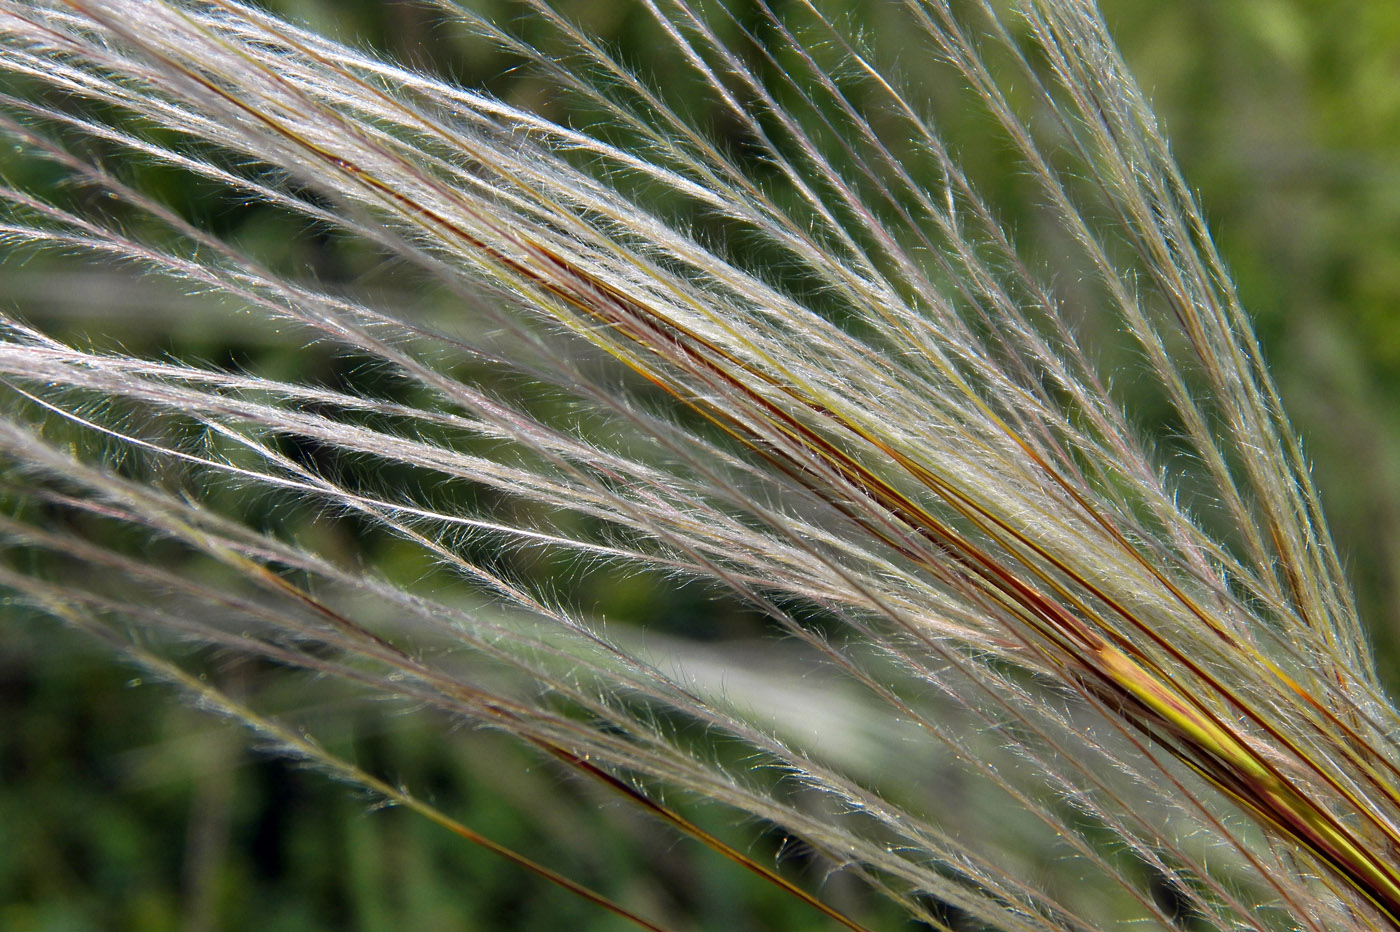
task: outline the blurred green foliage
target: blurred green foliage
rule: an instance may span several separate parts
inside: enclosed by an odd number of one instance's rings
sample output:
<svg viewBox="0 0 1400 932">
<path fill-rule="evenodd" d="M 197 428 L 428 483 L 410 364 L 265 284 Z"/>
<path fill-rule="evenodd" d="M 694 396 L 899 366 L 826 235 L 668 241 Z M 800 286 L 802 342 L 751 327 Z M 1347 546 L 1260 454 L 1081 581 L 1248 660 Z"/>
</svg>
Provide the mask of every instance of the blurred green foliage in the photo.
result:
<svg viewBox="0 0 1400 932">
<path fill-rule="evenodd" d="M 621 924 L 410 815 L 377 811 L 355 792 L 251 749 L 239 731 L 180 705 L 163 687 L 138 685 L 130 668 L 48 622 L 8 619 L 0 653 L 0 929 L 27 932 L 174 930 L 616 929 Z M 1400 4 L 1379 0 L 1103 0 L 1126 58 L 1157 105 L 1188 178 L 1198 189 L 1309 451 L 1386 669 L 1395 681 L 1400 628 Z M 425 793 L 463 821 L 683 929 L 824 929 L 803 907 L 508 744 L 451 730 L 433 716 L 347 701 L 324 710 L 326 732 L 367 767 Z M 310 26 L 523 102 L 549 107 L 550 90 L 417 4 L 384 0 L 287 0 L 268 5 Z M 103 340 L 333 382 L 365 376 L 329 351 L 272 349 L 233 327 L 214 329 L 181 311 L 174 293 L 156 331 L 111 330 Z M 188 213 L 242 240 L 285 243 L 282 261 L 334 281 L 366 266 L 337 244 L 148 170 L 133 169 Z M 658 618 L 693 634 L 709 625 L 743 631 L 755 623 L 732 605 L 705 603 L 633 575 L 619 581 L 595 570 L 566 596 L 582 609 L 619 619 Z M 94 335 L 102 310 L 86 294 L 45 290 L 43 259 L 0 267 L 0 302 L 24 316 L 67 320 L 72 331 Z M 266 519 L 318 537 L 318 545 L 410 578 L 426 569 L 394 542 L 311 525 L 306 514 L 279 513 Z M 577 1 L 560 5 L 631 57 L 646 20 L 632 4 Z M 878 928 L 900 928 L 904 920 L 838 875 L 826 892 Z M 762 858 L 772 857 L 782 842 L 721 821 L 712 826 Z M 212 656 L 209 675 L 263 687 L 256 668 Z M 851 0 L 847 14 L 854 23 L 879 23 L 881 3 Z M 669 64 L 638 51 L 635 58 L 662 84 Z M 515 17 L 519 8 L 494 0 L 485 12 Z M 546 575 L 551 567 L 516 566 L 515 571 Z"/>
</svg>

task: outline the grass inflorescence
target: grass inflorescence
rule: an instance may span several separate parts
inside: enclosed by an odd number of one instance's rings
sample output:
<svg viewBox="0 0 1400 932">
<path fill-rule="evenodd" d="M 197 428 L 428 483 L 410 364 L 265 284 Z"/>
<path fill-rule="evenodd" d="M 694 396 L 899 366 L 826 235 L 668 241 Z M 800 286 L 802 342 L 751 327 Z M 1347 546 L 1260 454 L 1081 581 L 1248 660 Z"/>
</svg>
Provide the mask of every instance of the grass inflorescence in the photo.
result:
<svg viewBox="0 0 1400 932">
<path fill-rule="evenodd" d="M 181 283 L 202 314 L 237 312 L 287 345 L 325 344 L 357 362 L 366 380 L 344 386 L 84 343 L 15 319 L 4 322 L 0 451 L 8 466 L 2 583 L 26 603 L 89 633 L 286 752 L 489 847 L 496 843 L 298 730 L 296 710 L 262 711 L 195 674 L 189 643 L 299 671 L 502 732 L 800 899 L 839 928 L 863 922 L 696 822 L 666 797 L 701 798 L 778 828 L 934 928 L 1087 929 L 1146 921 L 1168 928 L 1400 928 L 1400 799 L 1395 710 L 1383 692 L 1300 447 L 1195 200 L 1092 3 L 1061 0 L 998 4 L 903 0 L 879 7 L 934 76 L 901 81 L 873 38 L 813 0 L 746 7 L 639 0 L 638 7 L 697 101 L 690 112 L 542 0 L 506 26 L 442 0 L 441 13 L 529 67 L 591 121 L 587 128 L 351 49 L 243 4 L 218 0 L 0 0 L 0 128 L 38 171 L 0 187 L 0 241 Z M 513 561 L 525 553 L 578 576 L 642 571 L 762 619 L 789 656 L 760 670 L 737 653 L 591 618 Z M 163 197 L 149 180 L 165 172 L 300 225 L 435 299 L 430 312 L 288 268 Z M 328 552 L 258 514 L 292 504 L 416 554 L 421 578 Z M 1043 243 L 1003 222 L 968 122 L 1015 156 L 1010 193 L 1031 200 Z M 1084 346 L 1088 319 L 1132 349 L 1133 392 Z M 503 848 L 505 857 L 649 929 L 662 927 L 636 910 Z M 1128 405 L 1142 398 L 1170 412 L 1170 445 L 1154 442 Z M 965 780 L 1000 798 L 959 812 L 945 797 Z M 889 737 L 883 751 L 852 752 L 862 734 Z"/>
</svg>

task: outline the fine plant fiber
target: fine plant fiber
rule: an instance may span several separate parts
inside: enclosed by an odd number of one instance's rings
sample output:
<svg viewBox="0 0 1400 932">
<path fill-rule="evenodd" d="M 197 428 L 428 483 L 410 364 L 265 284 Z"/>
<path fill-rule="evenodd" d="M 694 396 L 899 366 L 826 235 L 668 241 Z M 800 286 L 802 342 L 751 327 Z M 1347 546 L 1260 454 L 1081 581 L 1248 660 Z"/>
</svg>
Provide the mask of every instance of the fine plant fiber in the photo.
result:
<svg viewBox="0 0 1400 932">
<path fill-rule="evenodd" d="M 1400 929 L 1400 722 L 1381 685 L 1306 463 L 1230 278 L 1152 114 L 1089 0 L 887 0 L 839 17 L 819 2 L 636 0 L 638 18 L 673 59 L 666 80 L 643 74 L 543 0 L 496 20 L 440 0 L 442 27 L 472 31 L 564 98 L 529 108 L 395 64 L 238 3 L 212 0 L 0 0 L 0 130 L 17 152 L 0 184 L 0 244 L 36 261 L 51 252 L 182 290 L 191 314 L 227 319 L 295 353 L 331 347 L 365 377 L 351 385 L 120 348 L 7 317 L 1 332 L 4 584 L 19 603 L 91 635 L 283 752 L 491 848 L 470 826 L 315 740 L 291 710 L 228 694 L 198 672 L 208 656 L 258 658 L 272 676 L 298 676 L 507 735 L 807 903 L 830 928 L 867 928 L 811 885 L 692 822 L 681 803 L 699 799 L 799 840 L 826 871 L 848 873 L 931 928 Z M 607 624 L 560 594 L 560 578 L 632 573 L 761 619 L 776 643 L 725 649 L 664 625 Z M 327 282 L 180 206 L 156 181 L 172 178 L 337 243 L 380 283 Z M 353 558 L 268 518 L 300 507 L 306 523 L 389 539 L 417 560 L 417 574 Z M 525 868 L 651 930 L 668 924 L 502 849 Z M 918 74 L 858 22 L 862 10 L 896 26 Z M 994 804 L 950 805 L 949 787 L 971 782 Z M 1133 404 L 1167 412 L 1170 437 L 1153 436 Z M 1034 204 L 1029 229 L 1002 221 L 1007 199 Z M 1090 347 L 1090 327 L 1119 341 L 1116 355 Z M 523 571 L 525 556 L 555 568 L 558 578 Z M 1132 360 L 1124 387 L 1109 358 Z"/>
</svg>

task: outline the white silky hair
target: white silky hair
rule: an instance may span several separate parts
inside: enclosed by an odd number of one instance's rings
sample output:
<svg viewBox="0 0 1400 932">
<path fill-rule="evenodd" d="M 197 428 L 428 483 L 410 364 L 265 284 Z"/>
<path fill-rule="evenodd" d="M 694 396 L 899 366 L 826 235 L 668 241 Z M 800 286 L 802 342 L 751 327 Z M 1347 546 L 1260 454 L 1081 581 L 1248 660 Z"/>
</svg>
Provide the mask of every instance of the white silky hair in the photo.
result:
<svg viewBox="0 0 1400 932">
<path fill-rule="evenodd" d="M 1383 694 L 1305 462 L 1199 208 L 1091 2 L 892 2 L 919 43 L 980 102 L 1090 286 L 1080 291 L 1134 348 L 1142 380 L 1172 410 L 1178 455 L 1157 451 L 1079 336 L 1082 314 L 998 215 L 923 102 L 880 66 L 879 53 L 808 0 L 783 15 L 756 1 L 773 43 L 750 42 L 727 10 L 678 0 L 638 0 L 764 172 L 722 146 L 543 0 L 523 3 L 575 56 L 565 60 L 445 1 L 442 12 L 531 63 L 614 132 L 589 132 L 343 46 L 239 3 L 216 0 L 0 0 L 0 129 L 25 152 L 126 213 L 0 181 L 0 243 L 88 254 L 224 298 L 298 342 L 321 340 L 391 372 L 421 403 L 67 343 L 19 319 L 6 322 L 0 355 L 7 396 L 0 445 L 20 499 L 178 543 L 196 560 L 168 566 L 102 536 L 57 531 L 22 509 L 0 519 L 9 543 L 90 568 L 59 583 L 8 564 L 0 582 L 32 604 L 104 639 L 298 757 L 428 814 L 432 808 L 181 669 L 158 634 L 269 658 L 508 732 L 599 779 L 618 778 L 643 798 L 671 787 L 775 824 L 939 928 L 942 903 L 991 928 L 1039 931 L 1181 921 L 1121 860 L 1126 853 L 1171 887 L 1198 928 L 1388 929 L 1400 922 L 1400 817 L 1394 707 Z M 99 150 L 178 172 L 337 233 L 454 297 L 460 320 L 431 319 L 284 273 L 189 220 L 91 152 Z M 580 568 L 655 569 L 679 586 L 703 581 L 763 611 L 789 635 L 758 656 L 605 626 L 476 556 L 484 546 L 575 554 Z M 473 587 L 478 599 L 446 598 L 255 529 L 198 498 L 199 485 L 276 493 L 391 532 Z M 1020 813 L 1000 823 L 938 808 L 938 791 L 890 765 L 881 748 L 932 772 L 972 775 Z M 329 474 L 286 452 L 288 438 L 409 479 L 389 487 Z M 754 770 L 736 772 L 680 734 L 677 719 L 750 749 Z M 520 502 L 519 519 L 443 501 L 434 488 L 470 488 Z M 567 401 L 569 416 L 468 373 L 486 369 Z M 773 772 L 827 801 L 817 808 L 774 788 Z M 113 449 L 153 465 L 146 479 L 104 459 Z M 714 242 L 681 215 L 723 226 L 728 242 Z M 1212 505 L 1206 521 L 1184 506 L 1183 488 Z M 1044 851 L 1064 868 L 1027 863 L 1026 850 Z"/>
</svg>

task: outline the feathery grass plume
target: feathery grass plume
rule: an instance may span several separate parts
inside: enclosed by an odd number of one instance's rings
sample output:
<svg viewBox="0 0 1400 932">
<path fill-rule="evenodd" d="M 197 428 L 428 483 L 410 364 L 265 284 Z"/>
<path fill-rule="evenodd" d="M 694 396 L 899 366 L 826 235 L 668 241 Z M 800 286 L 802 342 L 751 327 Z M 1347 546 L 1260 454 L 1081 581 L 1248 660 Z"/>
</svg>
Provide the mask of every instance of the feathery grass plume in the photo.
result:
<svg viewBox="0 0 1400 932">
<path fill-rule="evenodd" d="M 879 44 L 813 0 L 773 6 L 637 0 L 702 106 L 690 112 L 541 0 L 511 29 L 442 0 L 441 12 L 529 65 L 588 119 L 588 130 L 395 65 L 225 0 L 0 0 L 0 127 L 26 158 L 2 187 L 4 245 L 82 254 L 182 284 L 203 314 L 235 308 L 293 345 L 318 340 L 374 367 L 373 393 L 85 345 L 10 319 L 3 332 L 6 586 L 28 603 L 104 640 L 295 756 L 447 824 L 450 819 L 300 733 L 295 710 L 265 713 L 190 673 L 190 641 L 300 669 L 513 735 L 807 901 L 837 928 L 863 925 L 682 816 L 665 796 L 698 797 L 778 827 L 935 929 L 1090 930 L 1146 921 L 1159 927 L 1334 930 L 1400 928 L 1400 799 L 1395 710 L 1382 692 L 1303 458 L 1196 204 L 1091 2 L 896 0 L 878 9 L 938 76 L 911 84 L 888 71 Z M 591 620 L 506 564 L 520 552 L 569 557 L 578 573 L 647 568 L 730 592 L 782 628 L 790 662 L 765 661 Z M 451 314 L 421 314 L 357 288 L 329 288 L 188 217 L 152 189 L 150 178 L 177 176 L 343 239 L 354 255 L 433 288 Z M 256 511 L 291 501 L 315 504 L 318 522 L 382 529 L 417 549 L 435 569 L 417 585 L 267 530 Z M 1114 391 L 1110 367 L 1081 346 L 1086 317 L 1132 340 L 1134 390 Z M 1036 245 L 1003 224 L 987 189 L 1040 203 Z M 1168 408 L 1176 437 L 1157 450 L 1123 406 L 1131 399 Z M 969 106 L 998 136 L 986 178 L 970 171 Z M 950 789 L 972 778 L 1005 797 L 993 813 L 954 803 Z M 629 904 L 609 907 L 657 929 Z"/>
</svg>

